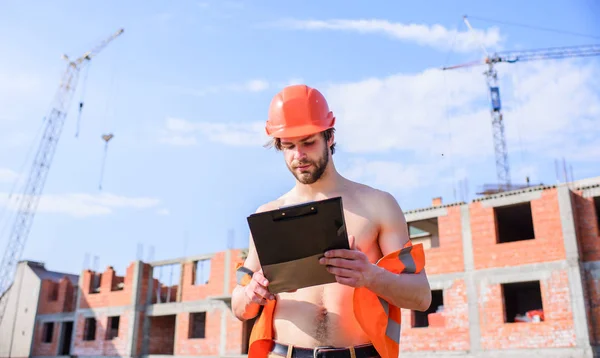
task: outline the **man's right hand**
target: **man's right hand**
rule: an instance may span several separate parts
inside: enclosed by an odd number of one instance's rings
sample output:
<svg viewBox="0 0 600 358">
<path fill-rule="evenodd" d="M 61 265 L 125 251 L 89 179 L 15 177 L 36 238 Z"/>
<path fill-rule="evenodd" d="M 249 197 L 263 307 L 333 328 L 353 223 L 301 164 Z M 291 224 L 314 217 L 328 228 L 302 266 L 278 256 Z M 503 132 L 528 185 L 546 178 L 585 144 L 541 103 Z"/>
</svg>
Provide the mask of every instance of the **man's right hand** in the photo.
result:
<svg viewBox="0 0 600 358">
<path fill-rule="evenodd" d="M 254 303 L 261 305 L 265 305 L 268 300 L 274 300 L 275 296 L 269 292 L 267 287 L 269 283 L 262 273 L 262 270 L 261 270 L 254 273 L 251 280 L 249 284 L 244 287 L 244 291 L 247 299 Z"/>
</svg>

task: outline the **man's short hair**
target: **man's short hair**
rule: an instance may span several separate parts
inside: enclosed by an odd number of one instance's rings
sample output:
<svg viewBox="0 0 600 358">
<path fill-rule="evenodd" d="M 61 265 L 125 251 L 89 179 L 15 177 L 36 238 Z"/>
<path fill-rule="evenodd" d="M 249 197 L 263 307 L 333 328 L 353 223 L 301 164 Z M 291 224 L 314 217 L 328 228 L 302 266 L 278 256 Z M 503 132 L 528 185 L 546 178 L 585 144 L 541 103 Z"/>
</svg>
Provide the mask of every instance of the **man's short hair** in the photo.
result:
<svg viewBox="0 0 600 358">
<path fill-rule="evenodd" d="M 280 138 L 272 138 L 271 140 L 267 142 L 264 146 L 265 148 L 269 148 L 273 147 L 278 151 L 282 150 L 281 142 Z M 325 141 L 327 142 L 333 135 L 335 131 L 335 128 L 330 128 L 326 130 L 321 132 Z M 330 146 L 332 156 L 335 152 L 336 143 L 335 142 Z"/>
</svg>

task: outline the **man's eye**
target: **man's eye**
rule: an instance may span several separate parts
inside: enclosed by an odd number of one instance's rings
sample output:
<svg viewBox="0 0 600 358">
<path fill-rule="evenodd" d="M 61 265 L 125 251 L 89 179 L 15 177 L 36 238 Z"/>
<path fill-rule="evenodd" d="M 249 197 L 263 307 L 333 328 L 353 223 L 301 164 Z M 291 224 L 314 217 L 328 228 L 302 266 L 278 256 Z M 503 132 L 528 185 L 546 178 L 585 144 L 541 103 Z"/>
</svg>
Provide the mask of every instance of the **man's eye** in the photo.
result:
<svg viewBox="0 0 600 358">
<path fill-rule="evenodd" d="M 309 146 L 313 144 L 315 142 L 305 142 L 304 144 L 307 146 Z"/>
</svg>

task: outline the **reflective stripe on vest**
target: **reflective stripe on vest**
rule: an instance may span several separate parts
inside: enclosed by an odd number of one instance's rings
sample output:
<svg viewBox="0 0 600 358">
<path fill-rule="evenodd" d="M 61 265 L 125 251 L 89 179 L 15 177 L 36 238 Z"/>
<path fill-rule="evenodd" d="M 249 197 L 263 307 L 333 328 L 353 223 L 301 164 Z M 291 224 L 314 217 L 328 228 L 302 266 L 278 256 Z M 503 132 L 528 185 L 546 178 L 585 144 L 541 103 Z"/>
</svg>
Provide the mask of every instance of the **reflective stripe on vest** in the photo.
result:
<svg viewBox="0 0 600 358">
<path fill-rule="evenodd" d="M 238 266 L 240 267 L 237 267 L 236 272 L 236 281 L 239 285 L 244 286 L 245 286 L 250 283 L 253 273 L 251 270 L 243 266 L 239 265 Z"/>
<path fill-rule="evenodd" d="M 354 289 L 353 301 L 355 317 L 363 330 L 382 358 L 398 358 L 399 350 L 401 331 L 401 313 L 400 308 L 396 307 L 366 288 L 362 287 Z M 397 274 L 413 274 L 421 272 L 425 265 L 425 258 L 422 244 L 414 245 L 409 241 L 404 248 L 386 255 L 377 262 L 377 266 Z M 267 358 L 273 344 L 273 316 L 276 304 L 276 299 L 268 302 L 263 308 L 262 312 L 255 322 L 250 338 L 248 358 Z M 251 271 L 242 266 L 238 269 L 239 277 L 251 277 Z M 238 282 L 246 282 L 242 285 L 248 284 L 249 279 L 238 279 Z"/>
</svg>

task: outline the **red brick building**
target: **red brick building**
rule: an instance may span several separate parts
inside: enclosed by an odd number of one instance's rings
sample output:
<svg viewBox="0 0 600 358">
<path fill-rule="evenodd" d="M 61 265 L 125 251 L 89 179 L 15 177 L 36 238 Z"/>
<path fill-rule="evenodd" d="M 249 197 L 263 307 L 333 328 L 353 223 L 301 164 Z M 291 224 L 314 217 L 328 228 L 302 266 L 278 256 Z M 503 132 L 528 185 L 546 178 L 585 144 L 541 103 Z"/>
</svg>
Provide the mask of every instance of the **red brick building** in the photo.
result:
<svg viewBox="0 0 600 358">
<path fill-rule="evenodd" d="M 426 267 L 433 294 L 433 303 L 426 313 L 403 310 L 401 348 L 403 357 L 454 356 L 525 357 L 531 354 L 542 357 L 592 357 L 600 338 L 600 177 L 567 185 L 534 187 L 522 190 L 481 197 L 469 203 L 442 204 L 440 198 L 434 199 L 431 207 L 406 212 L 413 242 L 422 242 L 426 248 Z M 77 287 L 68 279 L 55 276 L 42 280 L 30 356 L 76 355 L 81 356 L 138 356 L 145 355 L 202 356 L 243 356 L 246 352 L 250 324 L 239 322 L 229 309 L 231 291 L 235 285 L 235 264 L 244 254 L 240 249 L 213 254 L 147 263 L 133 262 L 123 276 L 117 276 L 110 267 L 100 274 L 85 270 L 79 277 Z"/>
</svg>

